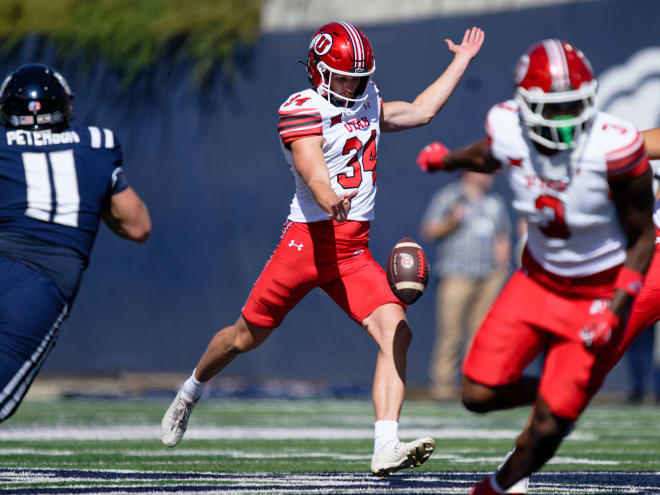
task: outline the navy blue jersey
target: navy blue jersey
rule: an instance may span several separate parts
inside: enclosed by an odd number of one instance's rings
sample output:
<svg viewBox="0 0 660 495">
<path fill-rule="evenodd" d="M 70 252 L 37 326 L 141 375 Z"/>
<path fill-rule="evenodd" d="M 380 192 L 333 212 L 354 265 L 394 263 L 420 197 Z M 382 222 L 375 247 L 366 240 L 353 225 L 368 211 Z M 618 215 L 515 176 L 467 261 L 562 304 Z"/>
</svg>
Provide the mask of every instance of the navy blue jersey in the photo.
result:
<svg viewBox="0 0 660 495">
<path fill-rule="evenodd" d="M 101 214 L 111 194 L 123 191 L 127 186 L 121 175 L 122 154 L 119 142 L 111 130 L 94 127 L 69 128 L 57 134 L 48 130 L 30 131 L 0 127 L 0 232 L 20 233 L 43 242 L 73 249 L 87 262 L 99 225 Z"/>
</svg>

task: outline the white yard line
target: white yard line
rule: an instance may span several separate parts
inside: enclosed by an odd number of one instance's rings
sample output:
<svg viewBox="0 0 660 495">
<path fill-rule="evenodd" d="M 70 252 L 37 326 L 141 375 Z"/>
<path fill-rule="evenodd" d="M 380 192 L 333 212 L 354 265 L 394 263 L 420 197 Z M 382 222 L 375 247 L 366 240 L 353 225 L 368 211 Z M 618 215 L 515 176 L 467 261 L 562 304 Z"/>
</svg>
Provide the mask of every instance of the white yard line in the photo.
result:
<svg viewBox="0 0 660 495">
<path fill-rule="evenodd" d="M 241 439 L 264 440 L 355 440 L 373 439 L 373 428 L 354 429 L 326 427 L 312 428 L 285 428 L 193 426 L 186 432 L 186 440 L 237 440 Z M 78 441 L 93 440 L 107 441 L 128 440 L 158 440 L 160 435 L 158 426 L 110 425 L 106 426 L 53 426 L 7 427 L 0 430 L 0 441 L 35 441 L 74 440 Z M 429 429 L 408 428 L 400 431 L 400 438 L 404 439 L 431 436 L 437 439 L 515 439 L 520 431 L 512 429 L 445 428 Z M 597 437 L 592 433 L 575 432 L 568 438 L 580 441 L 594 441 Z"/>
</svg>

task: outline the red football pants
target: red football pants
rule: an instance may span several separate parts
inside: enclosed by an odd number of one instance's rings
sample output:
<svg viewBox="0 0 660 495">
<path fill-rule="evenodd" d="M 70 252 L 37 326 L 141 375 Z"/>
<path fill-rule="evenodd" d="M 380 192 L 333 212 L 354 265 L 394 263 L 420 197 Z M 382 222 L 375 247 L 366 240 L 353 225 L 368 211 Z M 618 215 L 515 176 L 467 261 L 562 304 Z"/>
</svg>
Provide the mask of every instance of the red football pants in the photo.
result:
<svg viewBox="0 0 660 495">
<path fill-rule="evenodd" d="M 309 223 L 287 222 L 278 245 L 255 284 L 242 311 L 244 318 L 249 322 L 259 327 L 274 328 L 279 326 L 288 312 L 312 289 L 320 287 L 345 311 L 347 315 L 359 324 L 377 308 L 390 302 L 406 307 L 390 290 L 384 270 L 373 258 L 368 247 L 369 233 L 369 222 L 348 221 L 341 223 L 322 221 Z"/>
<path fill-rule="evenodd" d="M 570 296 L 549 289 L 518 270 L 511 278 L 491 309 L 477 333 L 464 365 L 464 374 L 474 381 L 492 387 L 516 383 L 529 363 L 545 349 L 546 355 L 538 392 L 556 416 L 576 420 L 602 384 L 609 369 L 609 360 L 621 337 L 620 333 L 604 348 L 596 353 L 587 350 L 579 337 L 579 331 L 586 322 L 591 312 L 603 309 L 603 301 L 598 299 Z"/>
</svg>

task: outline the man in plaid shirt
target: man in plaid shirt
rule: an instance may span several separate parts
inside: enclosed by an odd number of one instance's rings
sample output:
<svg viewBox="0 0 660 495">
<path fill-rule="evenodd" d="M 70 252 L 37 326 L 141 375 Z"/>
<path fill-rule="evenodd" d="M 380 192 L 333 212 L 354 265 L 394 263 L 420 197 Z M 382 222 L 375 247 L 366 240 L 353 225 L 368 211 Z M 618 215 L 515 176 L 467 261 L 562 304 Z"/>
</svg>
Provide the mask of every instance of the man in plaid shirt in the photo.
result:
<svg viewBox="0 0 660 495">
<path fill-rule="evenodd" d="M 508 276 L 511 253 L 511 223 L 503 200 L 499 194 L 492 192 L 493 175 L 464 171 L 460 180 L 446 186 L 436 193 L 429 205 L 423 219 L 422 234 L 429 241 L 439 241 L 434 266 L 439 282 L 436 299 L 436 336 L 430 368 L 433 397 L 439 400 L 457 399 L 456 374 L 459 365 L 460 345 L 464 337 L 470 341 Z"/>
</svg>

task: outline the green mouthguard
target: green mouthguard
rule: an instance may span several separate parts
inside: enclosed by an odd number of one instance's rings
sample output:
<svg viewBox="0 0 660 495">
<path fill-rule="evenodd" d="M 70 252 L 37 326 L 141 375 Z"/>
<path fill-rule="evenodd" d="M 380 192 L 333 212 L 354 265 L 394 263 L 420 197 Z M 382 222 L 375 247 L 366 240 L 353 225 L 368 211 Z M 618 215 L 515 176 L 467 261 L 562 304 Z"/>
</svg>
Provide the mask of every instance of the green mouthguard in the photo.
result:
<svg viewBox="0 0 660 495">
<path fill-rule="evenodd" d="M 566 126 L 562 127 L 557 127 L 558 134 L 562 142 L 566 144 L 570 144 L 573 140 L 574 126 Z M 561 116 L 556 116 L 551 119 L 553 121 L 557 121 L 570 120 L 574 118 L 574 116 L 568 115 L 559 115 Z"/>
</svg>

